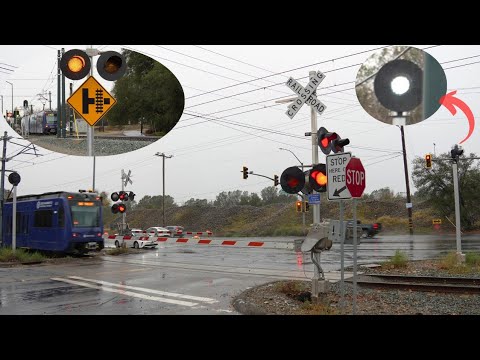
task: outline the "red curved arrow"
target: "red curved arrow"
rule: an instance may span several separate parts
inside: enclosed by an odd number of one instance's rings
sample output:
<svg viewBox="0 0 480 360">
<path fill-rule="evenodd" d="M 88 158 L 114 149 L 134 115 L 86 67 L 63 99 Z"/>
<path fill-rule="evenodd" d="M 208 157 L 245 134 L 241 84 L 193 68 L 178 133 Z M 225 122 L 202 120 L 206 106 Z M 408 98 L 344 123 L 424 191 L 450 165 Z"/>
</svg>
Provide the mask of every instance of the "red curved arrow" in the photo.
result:
<svg viewBox="0 0 480 360">
<path fill-rule="evenodd" d="M 453 91 L 445 95 L 440 98 L 439 102 L 443 105 L 454 115 L 455 115 L 457 111 L 454 105 L 456 105 L 461 111 L 465 113 L 469 123 L 469 130 L 468 134 L 465 139 L 464 139 L 459 143 L 461 144 L 467 140 L 470 137 L 474 130 L 475 125 L 475 121 L 474 116 L 471 110 L 468 105 L 461 100 L 453 96 L 457 93 L 457 91 Z"/>
</svg>

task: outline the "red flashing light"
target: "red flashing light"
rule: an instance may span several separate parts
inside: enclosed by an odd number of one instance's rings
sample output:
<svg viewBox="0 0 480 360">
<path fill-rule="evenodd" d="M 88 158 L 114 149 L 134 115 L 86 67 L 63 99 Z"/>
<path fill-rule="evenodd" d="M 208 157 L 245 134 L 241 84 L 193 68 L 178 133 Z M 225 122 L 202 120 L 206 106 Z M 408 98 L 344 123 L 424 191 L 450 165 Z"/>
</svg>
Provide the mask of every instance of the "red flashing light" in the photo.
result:
<svg viewBox="0 0 480 360">
<path fill-rule="evenodd" d="M 287 183 L 287 184 L 290 188 L 294 188 L 299 184 L 299 180 L 297 178 L 292 177 L 288 178 Z"/>
<path fill-rule="evenodd" d="M 379 227 L 380 226 L 376 223 L 373 224 L 373 229 L 377 230 Z"/>
<path fill-rule="evenodd" d="M 325 186 L 327 183 L 327 177 L 324 173 L 320 172 L 315 176 L 315 179 L 316 183 L 322 186 Z"/>
</svg>

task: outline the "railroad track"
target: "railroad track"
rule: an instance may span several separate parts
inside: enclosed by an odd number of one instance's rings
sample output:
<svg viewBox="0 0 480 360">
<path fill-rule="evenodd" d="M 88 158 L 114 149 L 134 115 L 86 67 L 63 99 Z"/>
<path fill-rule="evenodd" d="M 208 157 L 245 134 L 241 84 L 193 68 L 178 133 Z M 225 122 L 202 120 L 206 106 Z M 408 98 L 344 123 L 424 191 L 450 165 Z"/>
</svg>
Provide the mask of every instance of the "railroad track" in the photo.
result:
<svg viewBox="0 0 480 360">
<path fill-rule="evenodd" d="M 372 288 L 396 289 L 418 291 L 443 292 L 450 292 L 476 294 L 480 294 L 480 278 L 442 277 L 420 276 L 410 276 L 381 274 L 371 274 L 367 275 L 361 275 L 357 277 L 357 285 Z M 354 282 L 351 278 L 345 281 Z"/>
<path fill-rule="evenodd" d="M 95 139 L 110 140 L 134 141 L 154 142 L 160 139 L 160 137 L 150 137 L 122 136 L 110 136 L 94 135 Z M 79 134 L 78 139 L 87 139 L 87 135 L 80 135 Z M 71 139 L 75 140 L 78 138 L 75 136 L 73 137 L 67 137 L 64 139 Z M 35 138 L 34 136 L 30 135 L 29 137 L 30 139 Z M 42 139 L 42 137 L 38 137 L 38 139 Z"/>
</svg>

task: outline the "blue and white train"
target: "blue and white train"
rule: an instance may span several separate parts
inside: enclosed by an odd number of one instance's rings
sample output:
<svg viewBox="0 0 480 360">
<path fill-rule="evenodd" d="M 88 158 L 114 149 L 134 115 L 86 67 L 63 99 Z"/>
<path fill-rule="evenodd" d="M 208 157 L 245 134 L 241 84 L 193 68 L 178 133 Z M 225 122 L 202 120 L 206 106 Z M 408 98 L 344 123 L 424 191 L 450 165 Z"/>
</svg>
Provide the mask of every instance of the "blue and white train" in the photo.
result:
<svg viewBox="0 0 480 360">
<path fill-rule="evenodd" d="M 38 195 L 19 196 L 17 200 L 16 223 L 16 247 L 21 248 L 67 253 L 84 253 L 91 250 L 100 250 L 104 248 L 102 206 L 102 199 L 96 193 L 82 192 L 78 193 L 66 192 L 52 192 Z M 3 229 L 4 246 L 12 246 L 12 199 L 7 199 L 4 206 Z"/>
<path fill-rule="evenodd" d="M 22 134 L 57 134 L 57 112 L 50 110 L 42 110 L 44 111 L 37 112 L 33 114 L 24 116 L 21 121 Z"/>
</svg>

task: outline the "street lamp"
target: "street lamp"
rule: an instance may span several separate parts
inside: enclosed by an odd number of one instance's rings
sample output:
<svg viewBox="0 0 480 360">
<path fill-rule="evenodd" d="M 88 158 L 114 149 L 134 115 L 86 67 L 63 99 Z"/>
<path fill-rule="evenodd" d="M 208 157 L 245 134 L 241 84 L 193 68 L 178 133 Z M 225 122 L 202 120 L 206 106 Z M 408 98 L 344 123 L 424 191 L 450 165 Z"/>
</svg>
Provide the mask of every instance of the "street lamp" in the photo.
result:
<svg viewBox="0 0 480 360">
<path fill-rule="evenodd" d="M 11 109 L 13 116 L 15 116 L 14 111 L 13 105 L 14 101 L 13 96 L 13 83 L 12 83 L 8 81 L 5 82 L 9 84 L 10 84 L 12 88 L 11 90 L 12 104 L 12 109 Z"/>
<path fill-rule="evenodd" d="M 304 165 L 300 160 L 291 150 L 283 148 L 279 148 L 279 150 L 282 150 L 290 152 L 299 162 L 301 164 L 302 170 L 303 172 Z M 306 225 L 305 216 L 305 212 L 302 212 L 303 231 L 304 235 L 306 235 Z M 303 198 L 303 194 L 302 196 L 302 200 L 304 200 Z"/>
<path fill-rule="evenodd" d="M 171 158 L 174 156 L 172 155 L 168 156 L 163 153 L 156 152 L 158 153 L 154 154 L 163 158 L 163 195 L 162 199 L 163 217 L 163 225 L 161 226 L 165 227 L 166 226 L 165 221 L 165 158 Z"/>
</svg>

